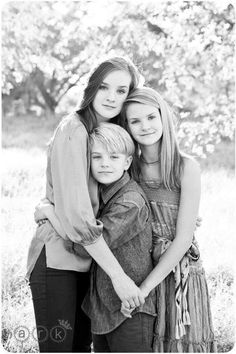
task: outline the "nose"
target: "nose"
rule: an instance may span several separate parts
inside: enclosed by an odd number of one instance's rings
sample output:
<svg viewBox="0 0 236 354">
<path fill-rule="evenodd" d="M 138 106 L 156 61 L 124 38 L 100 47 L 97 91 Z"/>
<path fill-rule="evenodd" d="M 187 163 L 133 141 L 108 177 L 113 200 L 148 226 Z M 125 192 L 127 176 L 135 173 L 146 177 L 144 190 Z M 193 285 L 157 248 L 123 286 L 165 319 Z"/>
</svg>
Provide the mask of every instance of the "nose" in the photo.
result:
<svg viewBox="0 0 236 354">
<path fill-rule="evenodd" d="M 148 120 L 144 119 L 142 122 L 142 129 L 145 130 L 146 130 L 150 128 L 150 124 L 149 124 Z"/>
<path fill-rule="evenodd" d="M 102 162 L 101 160 L 101 165 L 104 169 L 104 167 L 108 167 L 109 165 L 109 158 L 107 157 L 103 157 Z"/>
<path fill-rule="evenodd" d="M 115 94 L 114 90 L 109 90 L 107 96 L 107 100 L 110 102 L 114 102 L 115 100 Z"/>
</svg>

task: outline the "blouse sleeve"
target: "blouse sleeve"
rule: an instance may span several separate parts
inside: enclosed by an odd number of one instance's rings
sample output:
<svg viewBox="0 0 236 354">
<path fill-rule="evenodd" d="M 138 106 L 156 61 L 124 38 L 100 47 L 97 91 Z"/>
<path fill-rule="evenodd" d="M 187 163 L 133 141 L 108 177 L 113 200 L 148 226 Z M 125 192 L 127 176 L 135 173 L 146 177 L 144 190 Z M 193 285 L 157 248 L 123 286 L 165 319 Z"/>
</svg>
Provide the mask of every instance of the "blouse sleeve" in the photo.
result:
<svg viewBox="0 0 236 354">
<path fill-rule="evenodd" d="M 60 221 L 63 228 L 68 237 L 74 242 L 84 245 L 88 245 L 96 242 L 102 233 L 102 223 L 96 220 L 94 214 L 88 187 L 89 179 L 89 163 L 88 136 L 85 128 L 79 120 L 68 122 L 59 125 L 52 144 L 51 151 L 51 172 L 54 198 L 55 208 L 55 212 Z"/>
</svg>

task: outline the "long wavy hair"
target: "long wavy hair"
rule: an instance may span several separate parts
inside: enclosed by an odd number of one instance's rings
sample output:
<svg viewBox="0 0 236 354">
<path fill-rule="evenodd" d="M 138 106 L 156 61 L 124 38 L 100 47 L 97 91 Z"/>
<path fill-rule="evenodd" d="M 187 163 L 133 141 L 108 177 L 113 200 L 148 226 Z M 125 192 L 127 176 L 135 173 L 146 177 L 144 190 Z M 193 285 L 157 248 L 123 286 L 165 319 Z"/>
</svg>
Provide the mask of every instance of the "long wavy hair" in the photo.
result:
<svg viewBox="0 0 236 354">
<path fill-rule="evenodd" d="M 131 81 L 129 89 L 129 93 L 138 86 L 141 78 L 142 77 L 137 68 L 132 61 L 127 58 L 123 57 L 114 57 L 106 60 L 101 63 L 96 67 L 92 73 L 89 78 L 88 83 L 84 91 L 83 98 L 80 106 L 76 113 L 80 115 L 81 120 L 85 127 L 88 133 L 91 133 L 93 129 L 97 127 L 98 123 L 92 104 L 96 94 L 101 84 L 106 76 L 110 73 L 116 70 L 121 70 L 129 73 L 131 77 Z M 112 122 L 116 123 L 117 117 L 112 118 Z"/>
<path fill-rule="evenodd" d="M 185 155 L 180 151 L 176 135 L 174 122 L 175 118 L 174 114 L 166 101 L 162 98 L 160 94 L 151 88 L 147 87 L 142 87 L 134 90 L 127 98 L 123 106 L 118 123 L 122 126 L 132 135 L 129 128 L 126 114 L 127 108 L 130 104 L 135 103 L 149 105 L 159 109 L 163 128 L 163 132 L 160 143 L 160 152 L 161 180 L 165 187 L 170 190 L 180 187 L 180 182 L 183 165 L 183 158 Z M 131 174 L 135 180 L 139 181 L 141 172 L 140 165 L 140 148 L 137 142 L 134 139 L 135 147 L 135 152 L 133 162 L 131 168 Z"/>
</svg>

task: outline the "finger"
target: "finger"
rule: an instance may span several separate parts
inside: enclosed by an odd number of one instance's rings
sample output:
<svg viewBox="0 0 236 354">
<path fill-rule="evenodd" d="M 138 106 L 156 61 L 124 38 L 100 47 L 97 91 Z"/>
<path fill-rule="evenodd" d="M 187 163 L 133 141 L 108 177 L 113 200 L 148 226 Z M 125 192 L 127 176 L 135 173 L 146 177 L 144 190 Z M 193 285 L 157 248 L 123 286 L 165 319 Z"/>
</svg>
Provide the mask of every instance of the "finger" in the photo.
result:
<svg viewBox="0 0 236 354">
<path fill-rule="evenodd" d="M 132 318 L 131 314 L 126 312 L 125 310 L 120 310 L 121 313 L 127 318 Z"/>
<path fill-rule="evenodd" d="M 133 298 L 132 298 L 128 300 L 129 306 L 132 310 L 133 309 L 137 306 L 136 305 L 134 301 Z"/>
<path fill-rule="evenodd" d="M 121 306 L 121 310 L 120 310 L 122 314 L 126 317 L 131 318 L 132 316 L 131 315 L 131 311 L 133 310 L 131 310 L 126 307 L 124 307 L 123 303 Z"/>
<path fill-rule="evenodd" d="M 130 308 L 130 304 L 129 303 L 127 300 L 123 300 L 122 305 L 124 307 L 129 309 Z"/>
<path fill-rule="evenodd" d="M 128 307 L 124 305 L 124 304 L 122 301 L 121 308 L 121 309 L 125 309 L 123 310 L 131 312 L 132 310 L 132 308 L 131 310 L 129 305 L 128 303 Z"/>
<path fill-rule="evenodd" d="M 143 293 L 140 293 L 138 298 L 139 298 L 140 305 L 143 305 L 145 303 L 145 299 L 143 295 L 141 294 Z"/>
<path fill-rule="evenodd" d="M 134 297 L 133 300 L 136 308 L 137 307 L 141 305 L 138 297 Z"/>
</svg>

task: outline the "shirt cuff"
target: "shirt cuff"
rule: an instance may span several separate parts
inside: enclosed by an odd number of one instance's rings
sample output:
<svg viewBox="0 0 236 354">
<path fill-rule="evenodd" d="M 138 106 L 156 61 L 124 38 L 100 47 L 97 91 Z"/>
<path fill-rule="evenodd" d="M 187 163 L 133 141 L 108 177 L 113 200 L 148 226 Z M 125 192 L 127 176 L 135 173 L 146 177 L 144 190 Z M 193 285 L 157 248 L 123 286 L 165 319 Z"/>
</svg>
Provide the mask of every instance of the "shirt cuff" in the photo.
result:
<svg viewBox="0 0 236 354">
<path fill-rule="evenodd" d="M 88 230 L 87 232 L 83 234 L 83 238 L 79 243 L 84 246 L 90 245 L 96 243 L 102 235 L 103 229 L 103 224 L 100 220 L 96 220 L 96 225 L 92 225 L 87 222 L 86 221 L 87 230 Z"/>
</svg>

